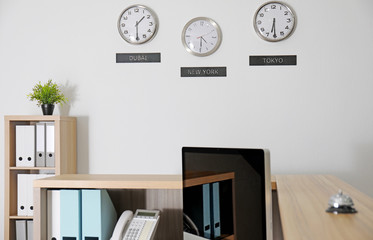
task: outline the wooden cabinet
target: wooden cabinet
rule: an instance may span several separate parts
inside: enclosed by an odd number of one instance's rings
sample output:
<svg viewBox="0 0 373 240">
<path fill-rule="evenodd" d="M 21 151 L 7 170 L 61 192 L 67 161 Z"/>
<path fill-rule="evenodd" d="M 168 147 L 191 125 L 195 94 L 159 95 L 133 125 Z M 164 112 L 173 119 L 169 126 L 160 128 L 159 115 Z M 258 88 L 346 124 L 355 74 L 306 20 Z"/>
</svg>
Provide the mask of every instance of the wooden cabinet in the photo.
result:
<svg viewBox="0 0 373 240">
<path fill-rule="evenodd" d="M 37 180 L 34 181 L 34 239 L 38 239 L 43 240 L 47 239 L 47 193 L 48 189 L 105 189 L 107 190 L 117 212 L 118 218 L 124 210 L 132 210 L 133 212 L 137 209 L 157 209 L 161 211 L 160 220 L 155 237 L 156 240 L 182 240 L 182 175 L 111 175 L 89 174 L 65 174 L 63 175 Z"/>
<path fill-rule="evenodd" d="M 5 116 L 4 119 L 5 129 L 4 133 L 5 137 L 5 169 L 4 210 L 4 239 L 12 240 L 16 239 L 15 232 L 15 221 L 24 219 L 28 220 L 32 220 L 34 216 L 17 216 L 17 174 L 38 174 L 47 171 L 58 175 L 68 173 L 76 173 L 76 117 L 49 116 Z M 38 122 L 50 122 L 54 123 L 54 139 L 55 167 L 16 167 L 16 125 L 33 125 Z"/>
</svg>

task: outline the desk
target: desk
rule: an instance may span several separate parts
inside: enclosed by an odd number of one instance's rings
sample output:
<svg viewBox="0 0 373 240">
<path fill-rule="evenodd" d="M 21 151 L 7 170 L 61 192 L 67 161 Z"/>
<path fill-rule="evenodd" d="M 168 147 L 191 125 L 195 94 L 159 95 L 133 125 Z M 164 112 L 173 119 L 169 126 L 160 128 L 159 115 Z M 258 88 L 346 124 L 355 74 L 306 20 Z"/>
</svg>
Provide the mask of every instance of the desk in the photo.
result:
<svg viewBox="0 0 373 240">
<path fill-rule="evenodd" d="M 357 190 L 350 185 L 333 176 L 327 175 L 276 175 L 275 178 L 278 201 L 279 212 L 281 221 L 283 237 L 284 240 L 362 240 L 373 240 L 373 199 Z M 331 196 L 338 193 L 339 188 L 354 200 L 354 206 L 359 213 L 353 214 L 334 214 L 324 212 L 328 207 L 328 201 Z M 281 239 L 276 235 L 273 239 Z"/>
<path fill-rule="evenodd" d="M 274 175 L 272 180 L 274 219 L 274 240 L 373 240 L 373 199 L 360 192 L 348 184 L 333 176 L 325 175 Z M 176 175 L 83 175 L 78 175 L 62 175 L 34 181 L 34 239 L 46 239 L 46 204 L 47 200 L 46 189 L 77 188 L 101 188 L 110 190 L 112 199 L 119 213 L 126 209 L 146 208 L 163 210 L 162 221 L 158 227 L 159 239 L 182 240 L 182 175 Z M 326 213 L 329 197 L 337 193 L 340 188 L 344 193 L 352 197 L 358 213 L 354 214 L 338 215 Z M 174 227 L 170 228 L 171 223 Z"/>
</svg>

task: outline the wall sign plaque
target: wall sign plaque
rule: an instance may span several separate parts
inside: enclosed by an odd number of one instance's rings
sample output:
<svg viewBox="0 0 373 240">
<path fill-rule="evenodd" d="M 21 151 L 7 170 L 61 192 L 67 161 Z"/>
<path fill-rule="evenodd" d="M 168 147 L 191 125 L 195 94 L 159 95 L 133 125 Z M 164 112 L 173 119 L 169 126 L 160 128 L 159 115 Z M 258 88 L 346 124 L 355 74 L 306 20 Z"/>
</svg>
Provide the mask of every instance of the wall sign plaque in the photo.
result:
<svg viewBox="0 0 373 240">
<path fill-rule="evenodd" d="M 148 63 L 161 62 L 161 54 L 159 53 L 117 53 L 116 56 L 116 63 Z"/>
<path fill-rule="evenodd" d="M 226 77 L 227 75 L 227 68 L 225 67 L 181 67 L 181 77 Z"/>
<path fill-rule="evenodd" d="M 281 56 L 281 55 L 270 56 L 266 55 L 267 56 L 250 56 L 249 59 L 249 65 L 252 66 L 267 66 L 286 65 L 297 65 L 297 56 L 295 55 L 285 55 Z"/>
</svg>

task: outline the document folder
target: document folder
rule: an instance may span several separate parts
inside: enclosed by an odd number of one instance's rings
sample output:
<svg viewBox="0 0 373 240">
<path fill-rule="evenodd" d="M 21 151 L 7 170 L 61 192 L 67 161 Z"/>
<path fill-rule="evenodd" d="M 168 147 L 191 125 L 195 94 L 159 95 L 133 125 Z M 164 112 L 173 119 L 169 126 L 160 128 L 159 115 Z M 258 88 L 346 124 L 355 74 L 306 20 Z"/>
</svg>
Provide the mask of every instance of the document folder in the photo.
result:
<svg viewBox="0 0 373 240">
<path fill-rule="evenodd" d="M 33 216 L 33 181 L 37 178 L 36 174 L 25 174 L 26 180 L 27 178 L 26 187 L 26 215 L 29 216 Z"/>
<path fill-rule="evenodd" d="M 203 191 L 203 227 L 204 237 L 209 238 L 211 237 L 211 228 L 210 221 L 211 221 L 210 214 L 210 185 L 208 184 L 204 184 L 202 185 Z"/>
<path fill-rule="evenodd" d="M 27 229 L 26 220 L 16 220 L 16 240 L 27 240 Z"/>
<path fill-rule="evenodd" d="M 60 227 L 61 233 L 61 240 L 81 240 L 81 232 L 82 228 L 81 221 L 81 190 L 69 189 L 60 189 L 60 219 L 61 223 Z"/>
<path fill-rule="evenodd" d="M 60 190 L 47 190 L 47 240 L 60 239 L 61 239 L 60 230 L 60 207 L 61 209 L 60 202 Z"/>
<path fill-rule="evenodd" d="M 220 237 L 221 233 L 220 224 L 220 201 L 219 186 L 219 182 L 216 182 L 211 184 L 212 186 L 212 195 L 211 193 L 212 199 L 211 201 L 212 205 L 211 207 L 212 211 L 212 224 L 211 222 L 213 233 L 214 238 Z"/>
<path fill-rule="evenodd" d="M 27 208 L 27 193 L 28 195 L 27 187 L 28 187 L 27 183 L 28 179 L 28 175 L 26 174 L 18 174 L 17 177 L 17 215 L 20 216 L 26 216 L 28 215 Z"/>
<path fill-rule="evenodd" d="M 36 123 L 36 167 L 44 167 L 46 166 L 45 149 L 45 138 L 46 140 L 45 131 L 45 123 L 41 122 L 40 123 Z"/>
<path fill-rule="evenodd" d="M 54 143 L 55 138 L 54 133 L 55 135 L 55 128 L 54 123 L 46 123 L 46 166 L 49 167 L 54 167 L 55 165 L 55 141 Z"/>
<path fill-rule="evenodd" d="M 110 239 L 117 221 L 117 216 L 116 211 L 112 202 L 106 190 L 90 189 L 82 189 L 82 240 L 105 240 Z"/>
<path fill-rule="evenodd" d="M 27 240 L 33 240 L 33 220 L 27 220 Z"/>
<path fill-rule="evenodd" d="M 19 167 L 34 167 L 35 165 L 35 126 L 33 125 L 16 125 L 16 166 Z"/>
</svg>

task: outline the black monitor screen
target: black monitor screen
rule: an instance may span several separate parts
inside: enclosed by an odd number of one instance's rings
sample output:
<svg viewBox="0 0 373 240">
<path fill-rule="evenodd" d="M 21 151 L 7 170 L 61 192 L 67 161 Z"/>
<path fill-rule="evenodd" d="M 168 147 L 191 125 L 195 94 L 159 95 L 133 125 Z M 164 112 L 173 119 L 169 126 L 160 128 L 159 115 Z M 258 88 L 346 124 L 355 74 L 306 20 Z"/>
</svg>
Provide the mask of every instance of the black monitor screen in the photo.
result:
<svg viewBox="0 0 373 240">
<path fill-rule="evenodd" d="M 236 240 L 267 240 L 267 235 L 266 222 L 271 220 L 266 215 L 266 196 L 267 192 L 266 187 L 267 182 L 270 178 L 269 167 L 269 155 L 262 149 L 211 148 L 184 147 L 182 150 L 183 172 L 183 178 L 184 182 L 183 195 L 184 222 L 188 219 L 196 222 L 198 232 L 191 229 L 185 229 L 184 223 L 184 231 L 188 231 L 193 234 L 209 239 L 217 239 L 231 235 L 234 235 Z M 197 176 L 203 177 L 199 179 L 209 179 L 202 176 L 224 176 L 224 173 L 230 173 L 235 176 L 231 179 L 217 180 L 220 184 L 219 217 L 220 221 L 219 224 L 211 222 L 211 225 L 207 227 L 199 224 L 200 219 L 207 216 L 200 216 L 198 205 L 202 189 L 201 185 L 194 185 L 191 187 L 185 187 L 186 180 L 191 179 Z M 213 214 L 213 207 L 211 206 L 211 219 Z M 201 210 L 203 215 L 207 210 Z M 214 229 L 218 226 L 214 236 Z M 213 198 L 211 194 L 210 201 Z"/>
</svg>

